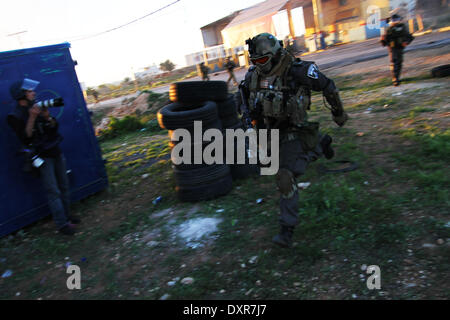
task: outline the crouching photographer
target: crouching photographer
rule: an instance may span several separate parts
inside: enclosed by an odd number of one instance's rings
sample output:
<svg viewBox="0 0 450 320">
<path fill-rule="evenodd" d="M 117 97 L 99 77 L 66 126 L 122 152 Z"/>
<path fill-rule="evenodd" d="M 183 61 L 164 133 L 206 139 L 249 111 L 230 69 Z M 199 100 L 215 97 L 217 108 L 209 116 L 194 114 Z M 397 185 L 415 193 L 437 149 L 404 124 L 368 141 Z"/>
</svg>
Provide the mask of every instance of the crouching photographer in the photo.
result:
<svg viewBox="0 0 450 320">
<path fill-rule="evenodd" d="M 70 195 L 69 182 L 66 171 L 65 159 L 59 147 L 62 137 L 58 131 L 58 122 L 51 116 L 48 107 L 64 106 L 63 98 L 59 98 L 42 101 L 39 102 L 35 100 L 36 95 L 35 90 L 40 82 L 29 79 L 23 79 L 12 84 L 10 88 L 10 95 L 17 101 L 17 105 L 8 116 L 7 120 L 9 125 L 15 132 L 24 147 L 22 151 L 26 159 L 28 171 L 32 171 L 37 172 L 42 182 L 47 196 L 49 207 L 56 225 L 60 233 L 68 235 L 72 235 L 76 232 L 73 224 L 80 223 L 79 218 L 69 215 Z"/>
</svg>

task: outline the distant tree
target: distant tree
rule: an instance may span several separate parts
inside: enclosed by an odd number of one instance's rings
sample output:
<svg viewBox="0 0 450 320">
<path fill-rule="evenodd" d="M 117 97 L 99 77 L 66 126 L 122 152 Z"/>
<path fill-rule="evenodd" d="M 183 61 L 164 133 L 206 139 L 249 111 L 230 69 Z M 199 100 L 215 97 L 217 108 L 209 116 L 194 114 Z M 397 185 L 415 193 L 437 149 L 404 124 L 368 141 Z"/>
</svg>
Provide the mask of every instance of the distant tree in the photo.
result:
<svg viewBox="0 0 450 320">
<path fill-rule="evenodd" d="M 130 83 L 130 80 L 132 80 L 128 77 L 124 78 L 124 79 L 122 83 L 124 84 L 126 84 Z"/>
<path fill-rule="evenodd" d="M 167 61 L 160 63 L 160 68 L 162 71 L 166 71 L 170 72 L 170 71 L 174 70 L 175 66 L 176 65 L 169 60 L 165 60 Z"/>
</svg>

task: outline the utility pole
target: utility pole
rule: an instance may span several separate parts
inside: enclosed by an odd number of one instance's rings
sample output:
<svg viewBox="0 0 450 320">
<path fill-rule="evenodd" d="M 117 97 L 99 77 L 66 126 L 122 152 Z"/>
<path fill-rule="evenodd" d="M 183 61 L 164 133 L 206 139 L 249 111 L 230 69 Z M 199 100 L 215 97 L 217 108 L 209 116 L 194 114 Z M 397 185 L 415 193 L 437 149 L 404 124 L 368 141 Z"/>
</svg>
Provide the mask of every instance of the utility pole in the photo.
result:
<svg viewBox="0 0 450 320">
<path fill-rule="evenodd" d="M 294 39 L 295 37 L 295 31 L 293 23 L 292 18 L 291 12 L 292 8 L 291 0 L 289 0 L 288 2 L 287 0 L 286 6 L 288 18 L 289 26 L 289 30 L 291 39 Z"/>
<path fill-rule="evenodd" d="M 314 17 L 315 27 L 315 33 L 316 33 L 321 30 L 322 24 L 322 11 L 321 0 L 312 0 Z"/>
</svg>

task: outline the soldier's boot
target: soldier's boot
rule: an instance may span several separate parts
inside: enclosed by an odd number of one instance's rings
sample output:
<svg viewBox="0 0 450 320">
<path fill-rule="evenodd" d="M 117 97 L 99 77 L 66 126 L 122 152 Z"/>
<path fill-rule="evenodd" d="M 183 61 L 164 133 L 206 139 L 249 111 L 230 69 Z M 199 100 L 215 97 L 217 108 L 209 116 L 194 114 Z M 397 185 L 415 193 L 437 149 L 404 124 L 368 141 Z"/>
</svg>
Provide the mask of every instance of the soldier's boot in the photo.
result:
<svg viewBox="0 0 450 320">
<path fill-rule="evenodd" d="M 398 76 L 395 76 L 392 80 L 394 86 L 398 86 L 400 85 L 400 81 Z"/>
<path fill-rule="evenodd" d="M 292 246 L 292 239 L 294 227 L 281 226 L 281 228 L 280 233 L 276 235 L 272 238 L 272 242 L 284 248 L 291 248 Z"/>
<path fill-rule="evenodd" d="M 400 67 L 396 67 L 395 71 L 394 69 L 393 81 L 393 85 L 395 86 L 399 86 L 400 84 L 400 75 L 401 69 Z"/>
<path fill-rule="evenodd" d="M 330 159 L 334 157 L 334 153 L 335 154 L 333 149 L 331 146 L 332 140 L 331 136 L 330 136 L 326 134 L 326 135 L 323 136 L 320 142 L 324 156 L 327 158 L 325 159 Z"/>
</svg>

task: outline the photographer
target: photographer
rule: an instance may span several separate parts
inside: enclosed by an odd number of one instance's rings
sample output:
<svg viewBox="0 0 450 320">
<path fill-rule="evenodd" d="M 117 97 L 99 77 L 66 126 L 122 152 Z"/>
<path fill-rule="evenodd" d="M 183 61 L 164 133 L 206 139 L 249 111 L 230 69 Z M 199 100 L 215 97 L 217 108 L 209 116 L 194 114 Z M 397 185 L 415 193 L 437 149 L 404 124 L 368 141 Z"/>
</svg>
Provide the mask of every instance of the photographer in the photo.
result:
<svg viewBox="0 0 450 320">
<path fill-rule="evenodd" d="M 48 107 L 58 106 L 62 106 L 63 102 L 61 98 L 39 102 L 35 101 L 35 90 L 39 82 L 29 79 L 26 79 L 13 83 L 10 88 L 10 95 L 17 101 L 17 105 L 8 116 L 8 123 L 15 132 L 19 139 L 26 148 L 26 153 L 32 165 L 31 166 L 39 175 L 42 181 L 44 189 L 47 195 L 49 207 L 56 225 L 60 233 L 67 235 L 72 235 L 76 232 L 73 224 L 79 223 L 80 219 L 69 215 L 70 195 L 69 182 L 66 172 L 65 159 L 59 147 L 62 137 L 58 131 L 58 123 L 50 114 Z"/>
</svg>

